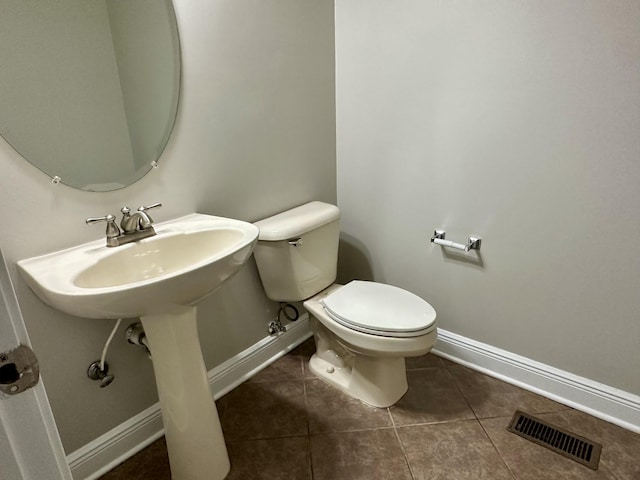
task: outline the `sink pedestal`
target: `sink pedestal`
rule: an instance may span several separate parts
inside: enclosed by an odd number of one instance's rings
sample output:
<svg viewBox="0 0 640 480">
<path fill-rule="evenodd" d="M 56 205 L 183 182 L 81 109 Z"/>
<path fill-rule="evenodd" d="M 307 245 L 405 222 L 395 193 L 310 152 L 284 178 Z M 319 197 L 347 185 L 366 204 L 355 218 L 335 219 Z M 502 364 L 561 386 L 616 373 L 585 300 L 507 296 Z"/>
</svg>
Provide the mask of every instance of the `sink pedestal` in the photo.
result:
<svg viewBox="0 0 640 480">
<path fill-rule="evenodd" d="M 161 408 L 172 476 L 172 480 L 220 480 L 226 477 L 230 469 L 230 463 L 214 399 L 211 393 L 197 329 L 196 307 L 177 307 L 166 313 L 145 315 L 141 318 L 151 353 Z"/>
</svg>

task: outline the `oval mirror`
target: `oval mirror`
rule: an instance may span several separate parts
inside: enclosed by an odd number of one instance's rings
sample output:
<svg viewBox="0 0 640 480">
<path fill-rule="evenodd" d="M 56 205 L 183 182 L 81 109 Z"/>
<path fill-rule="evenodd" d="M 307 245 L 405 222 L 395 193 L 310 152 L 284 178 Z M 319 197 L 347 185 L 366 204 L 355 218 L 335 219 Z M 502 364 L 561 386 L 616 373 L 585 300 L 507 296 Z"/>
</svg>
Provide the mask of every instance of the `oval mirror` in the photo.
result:
<svg viewBox="0 0 640 480">
<path fill-rule="evenodd" d="M 59 176 L 61 183 L 87 191 L 107 191 L 125 187 L 138 180 L 155 165 L 167 142 L 174 124 L 180 88 L 180 54 L 177 24 L 171 0 L 0 0 L 0 133 L 23 157 L 52 178 Z"/>
</svg>

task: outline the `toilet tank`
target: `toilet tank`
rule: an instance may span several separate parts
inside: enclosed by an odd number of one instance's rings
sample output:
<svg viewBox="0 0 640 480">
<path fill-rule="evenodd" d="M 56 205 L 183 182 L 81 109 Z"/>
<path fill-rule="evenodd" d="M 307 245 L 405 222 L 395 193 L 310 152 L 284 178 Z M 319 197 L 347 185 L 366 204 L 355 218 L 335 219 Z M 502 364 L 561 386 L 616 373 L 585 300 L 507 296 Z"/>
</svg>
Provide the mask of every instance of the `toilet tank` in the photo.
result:
<svg viewBox="0 0 640 480">
<path fill-rule="evenodd" d="M 336 278 L 339 235 L 339 210 L 336 206 L 318 201 L 314 201 L 256 222 L 260 231 L 257 244 L 254 250 L 254 255 L 263 286 L 268 298 L 281 302 L 291 302 L 304 300 L 314 295 L 332 284 Z"/>
</svg>

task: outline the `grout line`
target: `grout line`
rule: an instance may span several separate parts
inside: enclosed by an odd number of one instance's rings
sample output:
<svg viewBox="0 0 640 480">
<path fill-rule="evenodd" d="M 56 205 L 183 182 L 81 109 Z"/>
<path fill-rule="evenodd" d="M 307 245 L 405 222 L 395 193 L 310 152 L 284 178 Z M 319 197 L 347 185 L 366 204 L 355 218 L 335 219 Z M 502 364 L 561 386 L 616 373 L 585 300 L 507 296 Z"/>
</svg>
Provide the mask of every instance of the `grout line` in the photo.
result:
<svg viewBox="0 0 640 480">
<path fill-rule="evenodd" d="M 598 469 L 603 468 L 611 476 L 613 480 L 624 480 L 624 478 L 622 478 L 614 472 L 606 465 L 602 463 L 602 457 L 600 460 L 600 465 Z"/>
<path fill-rule="evenodd" d="M 271 436 L 252 438 L 238 438 L 230 440 L 225 440 L 225 442 L 229 444 L 238 443 L 260 441 L 267 440 L 271 440 L 293 438 L 308 438 L 310 435 L 300 434 L 283 434 L 281 435 Z"/>
<path fill-rule="evenodd" d="M 398 441 L 404 458 L 409 470 L 410 475 L 412 480 L 417 480 L 413 470 L 412 466 L 407 455 L 405 447 L 399 435 L 398 429 L 392 414 L 391 413 L 391 407 L 387 407 L 386 409 L 389 416 L 392 424 L 393 430 Z"/>
<path fill-rule="evenodd" d="M 482 423 L 478 418 L 478 423 L 482 429 L 485 435 L 488 439 L 503 463 L 514 480 L 517 480 L 517 476 L 505 459 L 495 443 Z M 503 418 L 510 418 L 508 417 L 500 417 Z M 493 418 L 499 418 L 498 416 Z"/>
<path fill-rule="evenodd" d="M 447 374 L 454 385 L 461 395 L 470 410 L 473 414 L 476 420 L 479 421 L 480 419 L 474 408 L 472 406 L 464 392 L 455 378 L 451 373 L 447 367 L 446 370 Z"/>
<path fill-rule="evenodd" d="M 313 466 L 313 462 L 311 444 L 311 439 L 309 435 L 306 436 L 308 451 L 309 469 L 310 479 L 313 480 L 314 476 Z"/>
<path fill-rule="evenodd" d="M 424 367 L 406 368 L 407 373 L 408 372 L 412 372 L 430 370 L 439 370 L 447 368 L 445 367 L 436 367 L 430 366 L 432 367 Z"/>
<path fill-rule="evenodd" d="M 380 430 L 391 430 L 395 427 L 391 426 L 384 426 L 382 427 L 360 428 L 347 430 L 331 431 L 326 431 L 309 434 L 310 437 L 317 436 L 334 435 L 338 435 L 352 433 L 364 432 L 368 432 Z"/>
<path fill-rule="evenodd" d="M 467 397 L 459 384 L 449 370 L 449 369 L 458 365 L 454 365 L 451 367 L 446 367 L 447 373 L 458 390 L 462 396 L 468 406 L 473 413 L 477 423 L 481 428 L 485 435 L 488 439 L 509 473 L 513 479 L 517 478 L 497 447 L 493 440 L 488 433 L 482 424 L 478 415 L 475 410 L 472 406 Z"/>
<path fill-rule="evenodd" d="M 460 385 L 459 384 L 449 370 L 450 367 L 446 367 L 447 373 L 459 392 L 462 396 L 469 408 L 472 412 L 475 418 L 475 420 L 482 430 L 503 463 L 507 469 L 507 470 L 513 479 L 517 479 L 515 474 L 510 467 L 492 439 L 486 430 L 474 408 L 472 406 Z"/>
<path fill-rule="evenodd" d="M 307 432 L 306 436 L 308 448 L 309 471 L 310 475 L 310 479 L 313 480 L 314 476 L 313 463 L 313 458 L 311 444 L 310 422 L 309 413 L 309 409 L 307 393 L 305 371 L 305 361 L 300 344 L 297 348 L 299 349 L 299 355 L 300 367 L 302 371 L 302 378 L 304 401 L 304 405 L 306 417 L 306 422 Z"/>
</svg>

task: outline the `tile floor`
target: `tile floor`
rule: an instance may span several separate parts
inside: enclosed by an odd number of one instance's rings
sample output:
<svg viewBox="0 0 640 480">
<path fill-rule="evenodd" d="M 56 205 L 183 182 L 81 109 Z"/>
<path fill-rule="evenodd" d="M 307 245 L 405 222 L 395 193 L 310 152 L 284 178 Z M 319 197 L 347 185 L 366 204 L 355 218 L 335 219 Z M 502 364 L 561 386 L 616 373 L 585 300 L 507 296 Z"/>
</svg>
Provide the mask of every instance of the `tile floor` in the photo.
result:
<svg viewBox="0 0 640 480">
<path fill-rule="evenodd" d="M 306 362 L 315 349 L 311 339 L 217 401 L 232 466 L 228 479 L 353 480 L 516 479 L 520 480 L 585 479 L 640 480 L 640 436 L 552 401 L 432 355 L 407 360 L 409 391 L 396 405 L 386 409 L 377 409 L 350 398 L 321 382 L 308 371 Z M 517 408 L 603 444 L 599 470 L 594 471 L 506 431 L 506 427 Z M 101 480 L 171 479 L 164 440 L 161 439 L 104 476 Z"/>
</svg>

